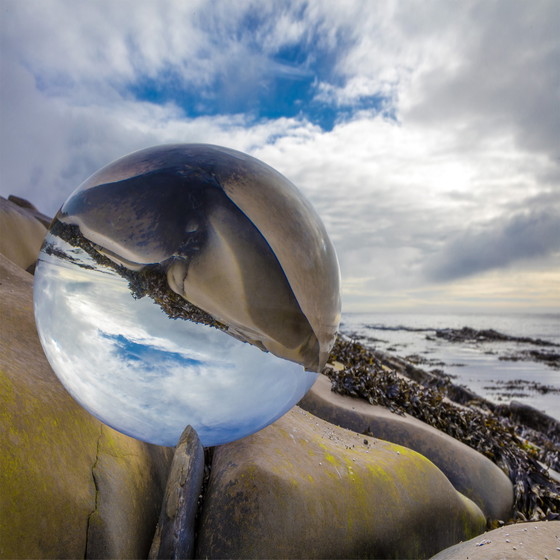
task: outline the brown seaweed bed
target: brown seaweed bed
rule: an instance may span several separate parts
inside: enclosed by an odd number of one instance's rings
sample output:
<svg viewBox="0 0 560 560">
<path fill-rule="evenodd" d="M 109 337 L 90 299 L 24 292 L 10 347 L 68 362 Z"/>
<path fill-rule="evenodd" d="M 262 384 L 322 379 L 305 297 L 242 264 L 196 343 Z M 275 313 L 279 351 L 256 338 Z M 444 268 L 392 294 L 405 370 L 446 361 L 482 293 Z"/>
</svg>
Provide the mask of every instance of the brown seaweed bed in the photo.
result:
<svg viewBox="0 0 560 560">
<path fill-rule="evenodd" d="M 488 457 L 508 475 L 514 486 L 514 513 L 512 521 L 532 521 L 560 519 L 560 484 L 551 477 L 549 469 L 560 470 L 560 426 L 555 420 L 545 416 L 536 420 L 529 415 L 516 414 L 515 409 L 506 405 L 495 405 L 451 384 L 449 378 L 422 371 L 413 365 L 373 350 L 350 338 L 339 336 L 331 353 L 331 363 L 338 362 L 344 369 L 327 367 L 324 372 L 330 378 L 333 392 L 365 399 L 372 404 L 383 406 L 398 414 L 408 414 L 444 432 Z"/>
</svg>

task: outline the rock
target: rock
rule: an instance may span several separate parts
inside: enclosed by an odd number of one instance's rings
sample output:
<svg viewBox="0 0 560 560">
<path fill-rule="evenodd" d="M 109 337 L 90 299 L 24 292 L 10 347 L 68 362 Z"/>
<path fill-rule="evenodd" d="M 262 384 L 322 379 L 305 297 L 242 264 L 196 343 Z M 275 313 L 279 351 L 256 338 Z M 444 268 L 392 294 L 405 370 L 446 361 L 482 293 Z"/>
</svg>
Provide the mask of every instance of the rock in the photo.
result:
<svg viewBox="0 0 560 560">
<path fill-rule="evenodd" d="M 523 425 L 547 435 L 556 442 L 560 442 L 560 422 L 554 418 L 539 410 L 527 404 L 514 399 L 508 404 L 500 405 L 497 410 L 502 415 L 510 418 L 512 422 Z"/>
<path fill-rule="evenodd" d="M 39 211 L 32 203 L 25 199 L 14 195 L 9 195 L 7 200 L 20 207 L 24 209 L 47 228 L 49 227 L 52 219 Z"/>
<path fill-rule="evenodd" d="M 357 434 L 330 424 L 296 407 L 272 425 L 249 437 L 215 448 L 210 479 L 204 500 L 197 549 L 198 558 L 425 558 L 451 544 L 481 533 L 485 527 L 485 517 L 473 502 L 456 491 L 441 471 L 418 453 L 394 444 Z"/>
<path fill-rule="evenodd" d="M 510 525 L 485 533 L 471 540 L 456 545 L 442 551 L 430 560 L 500 560 L 504 559 L 511 560 L 544 559 L 560 559 L 560 521 L 543 521 Z"/>
<path fill-rule="evenodd" d="M 123 435 L 100 423 L 74 401 L 59 382 L 45 358 L 35 329 L 32 298 L 32 276 L 0 254 L 0 474 L 0 558 L 79 558 L 135 558 L 147 556 L 157 520 L 173 450 L 149 445 Z"/>
<path fill-rule="evenodd" d="M 498 520 L 507 520 L 512 516 L 513 498 L 513 487 L 508 477 L 493 463 L 481 454 L 437 429 L 408 415 L 398 415 L 381 406 L 370 405 L 367 401 L 334 393 L 330 389 L 330 380 L 321 374 L 312 388 L 299 404 L 305 410 L 329 422 L 360 433 L 371 433 L 375 437 L 407 447 L 423 455 L 440 468 L 457 490 L 474 501 L 489 519 Z"/>
<path fill-rule="evenodd" d="M 149 556 L 150 559 L 163 558 L 179 558 L 184 559 L 193 558 L 195 541 L 195 520 L 203 482 L 205 465 L 204 450 L 197 433 L 191 426 L 187 426 L 180 438 L 175 450 L 159 520 Z"/>
<path fill-rule="evenodd" d="M 25 270 L 34 264 L 36 260 L 47 230 L 44 223 L 35 218 L 33 210 L 20 207 L 15 203 L 0 196 L 0 253 Z"/>
<path fill-rule="evenodd" d="M 460 329 L 446 328 L 436 330 L 436 337 L 444 339 L 451 342 L 457 342 L 461 343 L 468 342 L 501 342 L 505 341 L 512 342 L 524 343 L 542 346 L 558 346 L 556 343 L 546 340 L 512 336 L 490 329 L 477 330 L 469 327 L 464 327 Z"/>
</svg>

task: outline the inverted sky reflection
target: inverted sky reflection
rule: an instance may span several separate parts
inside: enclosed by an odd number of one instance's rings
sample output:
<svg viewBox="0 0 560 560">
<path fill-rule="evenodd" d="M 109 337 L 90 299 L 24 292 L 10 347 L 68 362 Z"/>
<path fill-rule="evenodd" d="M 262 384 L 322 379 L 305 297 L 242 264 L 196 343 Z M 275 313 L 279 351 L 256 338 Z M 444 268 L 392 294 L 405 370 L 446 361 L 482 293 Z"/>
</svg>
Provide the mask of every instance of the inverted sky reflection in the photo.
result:
<svg viewBox="0 0 560 560">
<path fill-rule="evenodd" d="M 38 264 L 34 288 L 43 294 L 36 300 L 36 316 L 42 343 L 48 358 L 69 392 L 87 409 L 100 419 L 127 434 L 151 442 L 174 446 L 187 423 L 194 426 L 206 447 L 245 436 L 267 425 L 283 414 L 301 398 L 316 379 L 316 374 L 305 372 L 302 366 L 279 358 L 233 338 L 220 330 L 180 319 L 171 319 L 149 298 L 133 299 L 126 280 L 116 275 L 68 264 L 51 254 Z M 87 255 L 73 249 L 73 256 L 85 264 L 89 264 Z"/>
</svg>

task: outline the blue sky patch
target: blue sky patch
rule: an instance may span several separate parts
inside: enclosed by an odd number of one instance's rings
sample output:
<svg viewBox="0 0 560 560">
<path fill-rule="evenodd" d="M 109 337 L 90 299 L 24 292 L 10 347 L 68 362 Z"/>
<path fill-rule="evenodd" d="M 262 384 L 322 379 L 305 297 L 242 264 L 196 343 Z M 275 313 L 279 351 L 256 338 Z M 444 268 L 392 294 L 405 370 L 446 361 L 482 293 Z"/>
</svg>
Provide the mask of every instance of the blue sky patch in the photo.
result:
<svg viewBox="0 0 560 560">
<path fill-rule="evenodd" d="M 244 17 L 234 36 L 224 36 L 223 29 L 213 27 L 212 20 L 199 22 L 214 39 L 213 50 L 228 53 L 229 62 L 225 67 L 220 57 L 204 53 L 206 64 L 201 71 L 200 65 L 202 58 L 196 61 L 187 60 L 162 68 L 154 75 L 139 74 L 123 93 L 137 100 L 158 104 L 172 103 L 181 108 L 187 118 L 223 115 L 245 115 L 249 121 L 272 120 L 284 117 L 306 120 L 330 132 L 336 123 L 350 119 L 357 112 L 364 109 L 380 113 L 388 100 L 380 95 L 367 95 L 342 106 L 334 101 L 318 100 L 319 84 L 328 84 L 336 88 L 343 88 L 347 78 L 337 72 L 341 58 L 356 40 L 340 29 L 335 42 L 328 43 L 324 38 L 325 31 L 319 23 L 306 29 L 299 39 L 277 46 L 273 52 L 264 52 L 262 41 L 267 32 L 266 19 L 253 11 Z"/>
<path fill-rule="evenodd" d="M 331 131 L 337 122 L 348 120 L 358 111 L 367 110 L 382 112 L 388 99 L 380 95 L 374 95 L 361 97 L 351 104 L 343 105 L 316 100 L 317 82 L 315 76 L 299 68 L 277 63 L 272 73 L 262 76 L 256 83 L 231 86 L 227 77 L 217 76 L 211 87 L 197 90 L 182 82 L 176 71 L 170 69 L 154 78 L 142 77 L 129 87 L 128 91 L 135 99 L 156 104 L 173 103 L 182 109 L 186 117 L 191 118 L 222 115 L 244 114 L 256 121 L 263 119 L 296 118 L 309 121 L 327 131 Z"/>
<path fill-rule="evenodd" d="M 191 368 L 206 365 L 202 361 L 190 358 L 181 353 L 164 350 L 148 344 L 141 344 L 133 341 L 122 335 L 114 335 L 100 332 L 100 336 L 113 342 L 113 348 L 118 358 L 128 362 L 142 362 L 144 370 L 155 369 L 162 370 L 166 367 L 175 366 Z"/>
</svg>

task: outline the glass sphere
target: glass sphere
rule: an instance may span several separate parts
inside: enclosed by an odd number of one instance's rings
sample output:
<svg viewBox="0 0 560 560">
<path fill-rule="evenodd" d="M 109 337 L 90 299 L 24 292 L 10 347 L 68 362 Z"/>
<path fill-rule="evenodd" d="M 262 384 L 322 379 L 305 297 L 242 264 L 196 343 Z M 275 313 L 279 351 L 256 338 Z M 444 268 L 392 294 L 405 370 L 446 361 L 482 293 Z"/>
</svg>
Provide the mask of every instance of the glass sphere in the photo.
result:
<svg viewBox="0 0 560 560">
<path fill-rule="evenodd" d="M 335 252 L 318 215 L 293 184 L 266 164 L 240 152 L 212 145 L 183 144 L 154 147 L 130 154 L 99 170 L 76 189 L 57 213 L 45 238 L 35 273 L 34 308 L 40 339 L 51 366 L 72 396 L 101 421 L 130 436 L 156 444 L 174 446 L 186 425 L 193 426 L 205 446 L 222 444 L 256 432 L 280 417 L 304 396 L 326 363 L 340 320 L 339 271 Z"/>
</svg>

